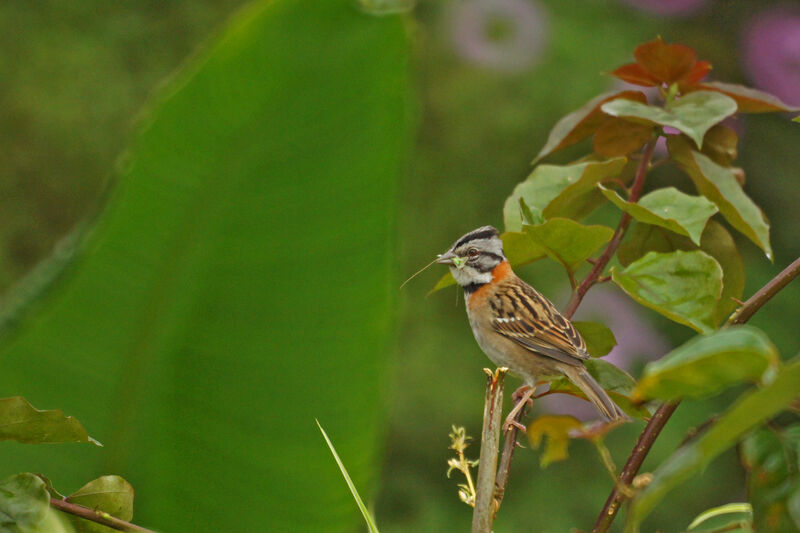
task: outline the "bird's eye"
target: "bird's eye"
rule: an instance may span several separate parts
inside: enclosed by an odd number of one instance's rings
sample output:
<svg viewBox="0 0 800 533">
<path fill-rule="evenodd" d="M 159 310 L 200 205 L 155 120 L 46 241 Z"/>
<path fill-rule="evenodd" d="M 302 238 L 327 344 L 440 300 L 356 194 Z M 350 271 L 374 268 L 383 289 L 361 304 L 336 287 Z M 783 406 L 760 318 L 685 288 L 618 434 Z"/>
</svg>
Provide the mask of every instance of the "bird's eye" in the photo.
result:
<svg viewBox="0 0 800 533">
<path fill-rule="evenodd" d="M 467 253 L 468 255 L 468 257 L 472 258 L 476 257 L 479 253 L 479 250 L 475 248 L 470 248 Z"/>
</svg>

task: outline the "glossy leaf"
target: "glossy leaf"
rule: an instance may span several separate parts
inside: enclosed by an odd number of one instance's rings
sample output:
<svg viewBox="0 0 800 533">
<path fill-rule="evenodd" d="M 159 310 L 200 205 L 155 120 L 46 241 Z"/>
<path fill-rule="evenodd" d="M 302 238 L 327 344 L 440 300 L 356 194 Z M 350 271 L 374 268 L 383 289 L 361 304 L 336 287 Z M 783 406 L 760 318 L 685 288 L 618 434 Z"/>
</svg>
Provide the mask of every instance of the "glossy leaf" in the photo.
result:
<svg viewBox="0 0 800 533">
<path fill-rule="evenodd" d="M 612 238 L 614 231 L 610 228 L 598 225 L 582 225 L 572 220 L 563 218 L 553 218 L 543 224 L 534 226 L 524 226 L 525 231 L 535 243 L 541 247 L 549 257 L 561 263 L 570 273 L 575 271 L 581 264 Z"/>
<path fill-rule="evenodd" d="M 722 94 L 712 91 L 697 91 L 676 99 L 663 108 L 625 99 L 618 99 L 607 102 L 600 107 L 602 111 L 610 115 L 638 121 L 644 124 L 655 124 L 675 128 L 692 138 L 698 147 L 702 147 L 703 139 L 707 131 L 713 126 L 736 112 L 736 101 Z"/>
<path fill-rule="evenodd" d="M 69 502 L 92 509 L 102 511 L 122 520 L 131 521 L 133 513 L 134 489 L 125 479 L 115 475 L 106 475 L 89 482 L 66 498 Z M 78 517 L 70 516 L 71 521 L 77 533 L 108 533 L 113 531 L 112 529 Z"/>
<path fill-rule="evenodd" d="M 742 258 L 731 235 L 723 225 L 711 219 L 707 224 L 702 236 L 700 249 L 717 260 L 723 271 L 723 289 L 715 311 L 715 323 L 719 324 L 738 307 L 737 300 L 742 297 L 745 281 L 745 273 Z M 626 266 L 652 251 L 666 253 L 678 250 L 689 251 L 698 249 L 696 245 L 688 238 L 666 230 L 657 226 L 637 223 L 630 232 L 628 239 L 619 249 L 617 256 L 622 265 Z"/>
<path fill-rule="evenodd" d="M 712 427 L 693 441 L 680 448 L 675 452 L 654 471 L 651 483 L 638 493 L 632 501 L 625 532 L 630 533 L 638 531 L 641 523 L 664 497 L 667 493 L 685 483 L 692 477 L 703 470 L 711 461 L 740 440 L 743 435 L 754 427 L 773 417 L 798 397 L 797 385 L 800 381 L 800 360 L 795 360 L 783 367 L 772 382 L 761 389 L 744 394 L 717 421 Z"/>
<path fill-rule="evenodd" d="M 736 84 L 714 81 L 716 82 L 707 82 L 697 86 L 698 89 L 716 91 L 726 95 L 732 98 L 736 101 L 739 112 L 744 113 L 782 112 L 791 111 L 800 111 L 800 108 L 785 103 L 773 95 L 763 91 Z"/>
<path fill-rule="evenodd" d="M 625 413 L 634 418 L 643 419 L 649 417 L 650 413 L 645 407 L 635 404 L 629 396 L 634 389 L 636 382 L 628 373 L 605 360 L 597 358 L 593 358 L 585 361 L 586 368 L 604 390 L 608 393 L 611 398 Z M 553 393 L 565 393 L 589 401 L 583 392 L 566 377 L 561 377 L 549 383 L 549 391 Z"/>
<path fill-rule="evenodd" d="M 598 128 L 594 135 L 593 142 L 593 149 L 595 153 L 604 157 L 613 157 L 624 156 L 634 152 L 641 148 L 653 135 L 653 126 L 640 124 L 622 119 L 610 119 Z"/>
<path fill-rule="evenodd" d="M 499 236 L 503 242 L 504 253 L 512 266 L 517 266 L 527 264 L 542 258 L 546 257 L 545 250 L 534 242 L 527 233 L 519 232 L 505 232 Z M 455 280 L 449 271 L 438 280 L 437 284 L 427 294 L 431 294 L 437 291 L 455 284 Z"/>
<path fill-rule="evenodd" d="M 570 174 L 569 181 L 560 192 L 547 203 L 543 210 L 543 214 L 546 219 L 556 217 L 581 219 L 605 201 L 595 188 L 597 184 L 609 179 L 620 179 L 625 181 L 629 178 L 626 174 L 631 162 L 622 156 L 601 162 L 588 162 L 580 174 Z M 584 166 L 583 162 L 569 166 Z"/>
<path fill-rule="evenodd" d="M 646 96 L 638 91 L 622 91 L 602 94 L 587 102 L 584 106 L 562 118 L 552 129 L 546 142 L 533 162 L 535 164 L 541 159 L 554 152 L 576 143 L 591 135 L 609 118 L 600 111 L 600 106 L 605 102 L 618 98 L 629 99 L 641 102 L 646 102 Z"/>
<path fill-rule="evenodd" d="M 522 210 L 519 203 L 521 198 L 530 211 L 543 213 L 546 219 L 556 216 L 571 218 L 581 218 L 593 210 L 603 199 L 597 195 L 593 196 L 595 185 L 603 180 L 618 176 L 625 166 L 626 158 L 617 158 L 602 162 L 586 162 L 563 166 L 555 165 L 539 165 L 527 179 L 516 186 L 510 196 L 506 199 L 503 210 L 506 231 L 518 232 L 522 230 Z"/>
<path fill-rule="evenodd" d="M 720 330 L 711 335 L 696 337 L 661 358 L 646 365 L 642 376 L 633 393 L 634 400 L 643 401 L 652 399 L 671 400 L 686 398 L 706 398 L 743 382 L 754 382 L 760 379 L 767 369 L 777 367 L 779 361 L 775 348 L 765 334 L 751 326 L 738 326 Z"/>
<path fill-rule="evenodd" d="M 601 357 L 609 353 L 617 344 L 616 338 L 611 330 L 603 324 L 598 322 L 578 321 L 573 321 L 573 324 L 583 338 L 587 346 L 587 351 L 594 357 Z"/>
<path fill-rule="evenodd" d="M 605 196 L 618 207 L 629 214 L 638 221 L 663 227 L 671 231 L 690 237 L 693 242 L 698 245 L 708 219 L 718 211 L 716 206 L 704 197 L 691 196 L 681 192 L 672 187 L 658 189 L 642 197 L 638 203 L 628 202 L 621 198 L 615 191 L 604 188 L 602 185 L 598 185 Z"/>
<path fill-rule="evenodd" d="M 716 204 L 721 213 L 732 226 L 751 240 L 763 250 L 769 259 L 773 258 L 769 239 L 769 224 L 761 210 L 744 192 L 731 169 L 719 165 L 706 156 L 691 149 L 687 141 L 677 136 L 669 136 L 668 145 L 671 156 L 692 179 L 698 192 Z"/>
<path fill-rule="evenodd" d="M 574 417 L 566 415 L 542 415 L 530 423 L 527 427 L 528 438 L 533 449 L 538 449 L 544 437 L 548 437 L 544 452 L 540 454 L 540 465 L 543 469 L 553 462 L 563 461 L 568 458 L 568 448 L 570 437 L 569 432 L 583 427 L 581 422 Z"/>
<path fill-rule="evenodd" d="M 17 533 L 38 532 L 40 526 L 45 519 L 49 509 L 50 497 L 42 480 L 33 474 L 27 473 L 22 473 L 7 478 L 0 481 L 0 532 L 6 533 Z"/>
<path fill-rule="evenodd" d="M 103 448 L 73 447 L 54 453 L 51 447 L 15 446 L 3 451 L 3 461 L 20 469 L 45 472 L 65 486 L 80 486 L 93 471 L 118 473 L 133 484 L 138 494 L 136 521 L 160 531 L 353 531 L 361 519 L 313 421 L 323 418 L 355 482 L 369 495 L 376 484 L 384 391 L 381 383 L 389 363 L 396 297 L 394 245 L 397 185 L 411 136 L 408 21 L 398 16 L 374 17 L 358 11 L 351 3 L 308 0 L 260 0 L 247 5 L 167 83 L 137 134 L 116 189 L 78 261 L 21 320 L 0 348 L 0 390 L 23 390 L 35 405 L 57 405 L 79 417 L 107 445 Z M 310 384 L 325 395 L 324 401 L 309 401 Z"/>
<path fill-rule="evenodd" d="M 733 129 L 721 124 L 717 124 L 710 129 L 706 134 L 704 138 L 702 152 L 718 164 L 724 166 L 729 166 L 734 162 L 738 155 L 738 151 L 737 147 L 738 141 L 738 135 Z"/>
<path fill-rule="evenodd" d="M 757 531 L 800 531 L 800 516 L 797 512 L 796 501 L 800 494 L 800 474 L 797 467 L 800 456 L 800 424 L 794 424 L 788 427 L 763 427 L 756 430 L 745 438 L 740 448 L 740 456 L 747 475 L 748 500 L 753 504 L 754 523 Z"/>
<path fill-rule="evenodd" d="M 707 510 L 697 516 L 690 524 L 687 533 L 716 533 L 729 532 L 752 533 L 753 509 L 749 503 L 730 503 Z"/>
<path fill-rule="evenodd" d="M 701 251 L 677 251 L 670 253 L 651 252 L 621 270 L 611 268 L 612 280 L 637 302 L 656 311 L 674 321 L 688 326 L 702 333 L 711 332 L 715 324 L 715 308 L 722 291 L 722 269 L 715 259 Z"/>
<path fill-rule="evenodd" d="M 630 63 L 621 66 L 611 72 L 610 74 L 628 83 L 641 86 L 650 87 L 655 87 L 660 85 L 660 81 L 656 79 L 641 66 L 637 63 Z"/>
<path fill-rule="evenodd" d="M 61 410 L 39 410 L 35 408 L 25 399 L 21 397 L 0 398 L 0 440 L 14 440 L 20 442 L 33 444 L 44 443 L 85 442 L 100 445 L 100 443 L 90 437 L 80 422 L 71 416 L 66 416 Z"/>
</svg>

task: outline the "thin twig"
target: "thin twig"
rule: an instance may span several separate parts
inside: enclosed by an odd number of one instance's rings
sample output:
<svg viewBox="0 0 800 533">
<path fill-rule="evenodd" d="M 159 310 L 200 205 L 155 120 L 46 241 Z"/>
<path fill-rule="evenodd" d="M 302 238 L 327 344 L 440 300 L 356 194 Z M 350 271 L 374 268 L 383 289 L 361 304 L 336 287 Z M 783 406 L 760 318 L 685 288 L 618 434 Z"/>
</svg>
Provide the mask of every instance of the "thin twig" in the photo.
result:
<svg viewBox="0 0 800 533">
<path fill-rule="evenodd" d="M 115 517 L 105 512 L 96 510 L 72 503 L 65 500 L 50 497 L 50 503 L 51 507 L 63 512 L 103 525 L 116 530 L 123 531 L 146 533 L 155 533 L 153 531 Z"/>
<path fill-rule="evenodd" d="M 577 309 L 587 292 L 597 281 L 619 246 L 632 219 L 628 213 L 623 213 L 615 232 L 610 242 L 587 276 L 574 291 L 570 300 L 563 313 L 567 318 L 571 318 Z M 642 153 L 628 199 L 629 202 L 637 202 L 641 195 L 645 179 L 656 143 L 658 138 L 654 138 L 646 144 Z"/>
<path fill-rule="evenodd" d="M 627 486 L 632 482 L 653 444 L 663 428 L 676 409 L 680 402 L 668 402 L 661 405 L 647 424 L 630 454 L 619 479 L 620 483 L 614 487 L 598 517 L 592 532 L 597 533 L 606 533 L 620 508 L 623 498 L 622 493 L 618 489 L 619 484 Z M 745 302 L 728 320 L 729 325 L 746 323 L 760 308 L 791 281 L 800 274 L 800 258 L 798 258 Z"/>
<path fill-rule="evenodd" d="M 779 291 L 800 274 L 800 258 L 798 258 L 752 296 L 733 314 L 729 320 L 729 324 L 742 324 L 748 321 L 752 316 L 756 312 Z"/>
<path fill-rule="evenodd" d="M 499 447 L 501 424 L 504 379 L 508 368 L 499 368 L 493 374 L 489 369 L 484 370 L 489 375 L 486 391 L 483 424 L 480 453 L 476 483 L 476 494 L 471 533 L 492 533 L 492 523 L 496 510 L 493 506 Z"/>
<path fill-rule="evenodd" d="M 504 435 L 504 444 L 497 473 L 494 494 L 495 506 L 498 510 L 502 503 L 505 493 L 506 486 L 509 478 L 510 469 L 513 458 L 514 451 L 517 446 L 518 427 L 512 424 Z M 528 406 L 524 406 L 517 414 L 513 421 L 520 423 L 526 412 Z"/>
</svg>

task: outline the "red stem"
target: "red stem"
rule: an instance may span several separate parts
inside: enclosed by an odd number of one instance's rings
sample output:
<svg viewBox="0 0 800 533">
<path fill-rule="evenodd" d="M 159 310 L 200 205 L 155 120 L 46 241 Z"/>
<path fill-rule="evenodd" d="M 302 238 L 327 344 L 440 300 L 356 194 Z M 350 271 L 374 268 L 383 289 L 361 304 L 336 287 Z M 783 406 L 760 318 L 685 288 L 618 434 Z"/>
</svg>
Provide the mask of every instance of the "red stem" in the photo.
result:
<svg viewBox="0 0 800 533">
<path fill-rule="evenodd" d="M 601 256 L 595 263 L 590 272 L 573 293 L 571 298 L 563 313 L 568 318 L 572 317 L 588 291 L 597 282 L 608 263 L 616 252 L 633 218 L 627 213 L 623 213 L 614 235 Z M 637 168 L 633 184 L 628 198 L 628 202 L 636 202 L 640 198 L 643 188 L 646 175 L 657 141 L 657 136 L 646 144 Z"/>
</svg>

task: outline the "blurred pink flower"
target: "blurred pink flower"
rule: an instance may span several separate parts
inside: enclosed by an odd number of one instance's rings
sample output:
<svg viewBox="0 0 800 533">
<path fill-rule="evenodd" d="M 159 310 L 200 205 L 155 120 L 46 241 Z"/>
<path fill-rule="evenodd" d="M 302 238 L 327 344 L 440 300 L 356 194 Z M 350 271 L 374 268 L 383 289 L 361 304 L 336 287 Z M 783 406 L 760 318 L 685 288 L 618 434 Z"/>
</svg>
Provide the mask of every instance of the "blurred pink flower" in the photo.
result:
<svg viewBox="0 0 800 533">
<path fill-rule="evenodd" d="M 785 5 L 766 10 L 758 14 L 745 31 L 742 43 L 742 55 L 745 68 L 755 85 L 774 94 L 789 104 L 800 105 L 800 7 Z"/>
<path fill-rule="evenodd" d="M 706 5 L 709 0 L 623 0 L 628 4 L 635 8 L 655 15 L 679 17 L 691 15 Z"/>
<path fill-rule="evenodd" d="M 538 3 L 528 0 L 469 0 L 455 3 L 450 14 L 451 36 L 455 50 L 460 56 L 479 65 L 505 71 L 520 71 L 533 65 L 540 58 L 546 47 L 548 41 L 549 25 L 545 10 Z"/>
</svg>

